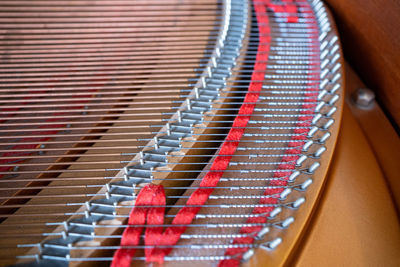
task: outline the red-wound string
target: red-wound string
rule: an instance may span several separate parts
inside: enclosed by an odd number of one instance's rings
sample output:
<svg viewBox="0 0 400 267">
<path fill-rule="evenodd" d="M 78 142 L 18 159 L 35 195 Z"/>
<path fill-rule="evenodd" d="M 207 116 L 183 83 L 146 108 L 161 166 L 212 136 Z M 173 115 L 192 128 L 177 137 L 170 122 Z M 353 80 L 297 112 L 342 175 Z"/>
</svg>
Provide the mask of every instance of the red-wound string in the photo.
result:
<svg viewBox="0 0 400 267">
<path fill-rule="evenodd" d="M 310 98 L 305 100 L 302 106 L 304 109 L 299 117 L 300 122 L 295 125 L 300 128 L 294 130 L 294 133 L 299 134 L 291 138 L 291 140 L 288 144 L 289 147 L 293 147 L 285 151 L 288 156 L 283 157 L 274 174 L 274 178 L 281 178 L 278 180 L 273 180 L 268 184 L 272 187 L 280 186 L 283 188 L 275 188 L 267 189 L 264 193 L 265 197 L 258 202 L 261 204 L 277 204 L 279 195 L 285 189 L 282 187 L 288 184 L 287 180 L 291 173 L 290 171 L 285 172 L 281 170 L 293 170 L 296 162 L 302 150 L 298 148 L 304 146 L 306 138 L 304 134 L 308 131 L 307 127 L 311 125 L 312 114 L 315 107 L 315 99 Z M 232 267 L 239 266 L 242 256 L 249 248 L 244 247 L 242 248 L 231 248 L 226 250 L 225 255 L 234 257 L 228 260 L 224 260 L 219 263 L 219 267 Z M 239 230 L 241 234 L 250 234 L 249 237 L 237 238 L 233 240 L 233 244 L 252 244 L 254 241 L 254 235 L 262 229 L 262 226 L 256 226 L 252 227 L 243 227 Z M 271 207 L 258 207 L 253 210 L 252 214 L 263 214 L 263 216 L 249 218 L 245 223 L 252 224 L 259 223 L 257 224 L 267 223 L 269 214 L 275 208 Z M 308 79 L 308 92 L 304 96 L 315 97 L 315 92 L 319 90 L 319 83 L 318 78 L 311 74 Z M 320 72 L 319 56 L 315 56 L 311 62 L 316 61 L 310 65 L 311 72 Z M 311 48 L 310 54 L 318 55 L 318 39 L 314 37 L 312 40 L 313 48 Z M 265 0 L 264 3 L 275 12 L 278 12 L 275 4 L 270 3 L 270 0 Z M 306 18 L 315 20 L 313 12 L 306 12 L 302 15 Z M 297 22 L 298 18 L 290 18 L 294 15 L 291 11 L 287 18 L 287 22 Z M 316 22 L 310 24 L 309 28 L 318 33 Z M 255 4 L 256 14 L 257 10 L 262 11 L 261 7 Z M 291 0 L 287 0 L 286 3 L 290 2 L 293 4 Z M 287 8 L 281 10 L 292 10 Z M 285 11 L 280 11 L 283 15 Z"/>
<path fill-rule="evenodd" d="M 162 225 L 164 221 L 164 215 L 166 200 L 163 185 L 148 184 L 138 194 L 135 205 L 130 214 L 128 222 L 128 227 L 124 230 L 121 240 L 121 247 L 116 251 L 111 267 L 130 266 L 131 262 L 131 259 L 135 252 L 136 248 L 129 248 L 129 246 L 137 246 L 140 241 L 140 236 L 144 227 L 129 227 L 129 225 L 143 226 L 147 223 L 149 225 Z M 147 227 L 145 233 L 145 245 L 155 245 L 160 238 L 162 233 L 162 227 Z M 151 250 L 146 247 L 145 252 L 146 256 L 151 255 Z M 150 206 L 157 206 L 155 207 L 149 207 Z"/>
<path fill-rule="evenodd" d="M 155 245 L 156 247 L 149 249 L 145 249 L 146 262 L 154 262 L 163 263 L 165 256 L 169 254 L 186 229 L 188 224 L 192 222 L 196 215 L 207 200 L 227 168 L 232 157 L 236 150 L 243 135 L 248 122 L 253 112 L 261 90 L 264 77 L 269 50 L 270 32 L 264 5 L 258 5 L 256 12 L 265 14 L 257 17 L 259 25 L 265 25 L 259 27 L 259 44 L 253 71 L 247 94 L 245 95 L 244 102 L 241 106 L 238 113 L 243 116 L 236 116 L 229 132 L 209 170 L 202 180 L 198 189 L 192 193 L 185 205 L 176 215 L 172 222 L 173 225 L 181 225 L 168 227 L 162 234 L 160 227 L 152 231 L 146 230 L 144 240 L 145 244 Z M 160 186 L 149 184 L 144 187 L 141 192 L 144 190 L 146 194 L 139 193 L 133 210 L 130 215 L 130 219 L 128 224 L 141 225 L 145 226 L 147 217 L 147 225 L 156 220 L 153 217 L 159 218 L 159 225 L 163 223 L 164 210 L 151 208 L 139 208 L 140 203 L 146 203 L 147 206 L 153 203 L 159 203 L 166 195 L 160 193 Z M 135 249 L 123 248 L 129 246 L 138 246 L 140 241 L 139 237 L 143 227 L 128 227 L 124 232 L 121 241 L 121 248 L 117 250 L 113 258 L 112 267 L 120 266 L 125 267 L 130 266 L 131 260 L 135 253 Z M 153 192 L 154 201 L 145 201 L 141 199 L 152 195 L 148 192 Z M 168 246 L 168 248 L 160 248 L 156 246 Z M 138 216 L 141 220 L 133 220 Z"/>
</svg>

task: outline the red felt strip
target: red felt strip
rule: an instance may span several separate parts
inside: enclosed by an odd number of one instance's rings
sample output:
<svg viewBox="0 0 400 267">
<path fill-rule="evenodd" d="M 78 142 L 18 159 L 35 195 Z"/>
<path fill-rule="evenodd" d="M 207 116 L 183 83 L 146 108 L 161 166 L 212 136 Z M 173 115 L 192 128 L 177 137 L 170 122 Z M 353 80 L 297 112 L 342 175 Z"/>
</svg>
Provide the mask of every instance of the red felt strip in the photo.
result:
<svg viewBox="0 0 400 267">
<path fill-rule="evenodd" d="M 135 252 L 135 248 L 129 248 L 129 246 L 137 246 L 140 241 L 140 237 L 143 227 L 129 227 L 129 225 L 145 225 L 147 220 L 147 224 L 152 225 L 162 225 L 164 220 L 164 213 L 166 201 L 164 189 L 161 185 L 148 184 L 140 191 L 135 202 L 135 206 L 131 212 L 128 222 L 128 226 L 123 233 L 121 240 L 121 247 L 116 251 L 111 267 L 130 266 L 131 259 Z M 147 227 L 145 233 L 145 245 L 155 245 L 162 234 L 162 227 Z M 150 255 L 151 251 L 150 249 L 145 249 L 146 256 Z M 149 208 L 140 206 L 159 206 Z"/>
<path fill-rule="evenodd" d="M 238 146 L 250 118 L 253 112 L 262 87 L 262 82 L 256 82 L 263 80 L 269 51 L 269 40 L 270 42 L 268 20 L 266 16 L 258 16 L 259 24 L 259 35 L 260 41 L 258 47 L 254 69 L 248 91 L 239 110 L 239 114 L 245 116 L 236 116 L 231 129 L 228 134 L 218 154 L 214 160 L 209 171 L 203 178 L 198 189 L 193 192 L 189 198 L 185 206 L 178 212 L 171 224 L 183 226 L 168 227 L 162 235 L 159 228 L 157 231 L 146 231 L 145 236 L 145 244 L 149 244 L 161 246 L 171 246 L 168 248 L 162 248 L 156 247 L 146 250 L 146 262 L 154 262 L 163 263 L 164 257 L 171 252 L 172 246 L 176 244 L 186 229 L 188 224 L 192 222 L 198 212 L 205 203 L 222 176 Z M 121 248 L 115 253 L 112 266 L 128 267 L 136 250 L 124 248 L 124 246 L 137 246 L 139 243 L 139 238 L 142 227 L 135 227 L 133 231 L 128 227 L 124 232 L 121 241 Z M 161 209 L 157 210 L 150 208 L 153 212 L 148 211 L 143 208 L 138 209 L 139 204 L 143 202 L 142 197 L 148 196 L 140 193 L 137 197 L 135 207 L 130 215 L 130 222 L 134 218 L 138 216 L 140 220 L 133 222 L 137 225 L 144 225 L 146 216 L 147 216 L 147 224 L 154 220 L 153 216 L 157 218 L 161 218 L 165 212 Z M 146 192 L 153 191 L 155 200 L 152 203 L 158 203 L 166 196 L 155 193 L 161 191 L 150 184 L 143 188 Z M 257 5 L 256 12 L 266 14 L 264 5 Z M 158 221 L 162 224 L 162 218 Z M 149 201 L 145 203 L 151 205 Z"/>
<path fill-rule="evenodd" d="M 274 178 L 282 178 L 282 180 L 274 180 L 269 183 L 270 186 L 283 186 L 287 185 L 287 178 L 290 176 L 291 172 L 283 172 L 282 170 L 295 168 L 295 161 L 299 158 L 298 154 L 302 151 L 297 147 L 301 147 L 304 145 L 306 137 L 303 135 L 293 137 L 288 146 L 293 148 L 286 151 L 289 156 L 283 157 L 281 163 L 274 174 Z M 242 248 L 231 248 L 226 250 L 225 255 L 235 257 L 232 259 L 224 260 L 219 263 L 219 267 L 232 267 L 239 266 L 242 254 L 248 250 L 248 248 L 244 247 Z M 311 125 L 310 119 L 313 112 L 312 109 L 316 104 L 310 101 L 316 101 L 312 99 L 306 99 L 304 104 L 302 105 L 306 110 L 299 117 L 299 121 L 303 121 L 296 124 L 297 127 L 306 127 Z M 253 210 L 253 214 L 265 214 L 262 216 L 249 218 L 246 223 L 252 224 L 257 223 L 267 223 L 268 219 L 267 218 L 274 207 L 258 207 Z M 261 204 L 277 204 L 279 195 L 284 189 L 282 188 L 275 188 L 273 189 L 267 189 L 264 193 L 265 197 L 258 202 Z M 318 85 L 318 79 L 310 74 L 308 81 L 309 88 L 307 90 L 311 92 L 305 94 L 308 96 L 315 96 L 315 92 L 319 90 Z M 255 234 L 259 232 L 262 228 L 262 226 L 256 226 L 254 227 L 242 227 L 240 233 L 244 234 L 248 233 Z M 235 244 L 252 244 L 255 239 L 251 236 L 243 238 L 237 238 L 232 242 Z M 309 67 L 314 72 L 320 72 L 319 63 L 315 63 Z M 270 0 L 265 0 L 265 3 L 276 13 L 275 4 L 270 4 Z M 304 13 L 304 17 L 310 19 L 316 19 L 311 11 L 310 13 Z M 312 29 L 316 32 L 318 32 L 318 28 L 316 22 L 311 24 L 310 29 Z M 295 133 L 305 133 L 309 130 L 302 128 L 294 130 Z M 319 54 L 318 47 L 317 45 L 314 51 L 310 51 L 317 55 Z M 313 44 L 318 43 L 318 36 L 312 39 Z M 288 22 L 297 22 L 298 18 L 290 20 L 288 16 Z M 319 57 L 315 56 L 312 61 L 319 62 Z M 258 7 L 261 13 L 261 8 L 255 5 L 256 11 Z M 292 12 L 289 16 L 293 16 Z"/>
</svg>

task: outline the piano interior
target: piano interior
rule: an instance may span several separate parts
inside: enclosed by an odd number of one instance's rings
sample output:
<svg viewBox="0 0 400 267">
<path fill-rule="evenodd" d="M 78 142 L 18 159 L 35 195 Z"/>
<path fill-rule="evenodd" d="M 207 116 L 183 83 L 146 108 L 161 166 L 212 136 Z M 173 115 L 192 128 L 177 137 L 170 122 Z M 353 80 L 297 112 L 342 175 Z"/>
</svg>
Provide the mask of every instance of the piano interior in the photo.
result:
<svg viewBox="0 0 400 267">
<path fill-rule="evenodd" d="M 396 1 L 326 0 L 55 0 L 0 0 L 0 266 L 7 266 L 293 266 L 400 266 L 400 234 L 399 219 L 400 187 L 398 170 L 400 145 L 399 132 L 400 33 L 396 26 L 400 21 L 400 8 Z"/>
</svg>

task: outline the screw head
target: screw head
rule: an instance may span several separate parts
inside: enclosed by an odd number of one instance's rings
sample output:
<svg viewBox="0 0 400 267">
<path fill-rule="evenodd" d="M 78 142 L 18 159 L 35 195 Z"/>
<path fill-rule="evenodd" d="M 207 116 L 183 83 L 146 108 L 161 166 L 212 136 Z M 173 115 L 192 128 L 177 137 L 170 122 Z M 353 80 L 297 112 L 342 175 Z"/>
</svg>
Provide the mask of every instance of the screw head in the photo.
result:
<svg viewBox="0 0 400 267">
<path fill-rule="evenodd" d="M 352 99 L 355 105 L 360 108 L 367 109 L 372 107 L 374 103 L 375 97 L 375 95 L 373 91 L 367 88 L 359 88 L 353 95 Z"/>
</svg>

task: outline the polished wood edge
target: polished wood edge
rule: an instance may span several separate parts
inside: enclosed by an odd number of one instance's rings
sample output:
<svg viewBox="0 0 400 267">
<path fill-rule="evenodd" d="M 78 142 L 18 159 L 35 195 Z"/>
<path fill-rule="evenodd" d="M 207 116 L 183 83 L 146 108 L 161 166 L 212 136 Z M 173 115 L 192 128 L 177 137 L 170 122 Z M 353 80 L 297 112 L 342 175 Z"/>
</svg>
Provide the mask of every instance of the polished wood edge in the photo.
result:
<svg viewBox="0 0 400 267">
<path fill-rule="evenodd" d="M 398 85 L 400 81 L 400 55 L 399 51 L 400 43 L 400 29 L 398 26 L 400 22 L 400 2 L 397 0 L 388 0 L 384 1 L 372 0 L 324 0 L 331 9 L 336 19 L 341 36 L 343 40 L 344 53 L 350 63 L 364 81 L 377 95 L 378 100 L 382 104 L 386 114 L 390 116 L 391 122 L 396 127 L 399 134 L 400 118 L 400 90 L 398 90 Z"/>
<path fill-rule="evenodd" d="M 345 100 L 367 139 L 377 160 L 382 171 L 392 198 L 397 210 L 397 215 L 400 221 L 400 176 L 398 168 L 400 157 L 400 139 L 396 131 L 378 103 L 374 102 L 373 106 L 368 109 L 359 108 L 352 100 L 352 96 L 358 88 L 365 88 L 366 86 L 357 75 L 350 65 L 346 61 L 346 73 L 347 79 L 346 83 L 347 93 L 345 97 Z"/>
<path fill-rule="evenodd" d="M 332 267 L 341 266 L 352 266 L 356 267 L 375 266 L 395 267 L 400 265 L 400 225 L 397 218 L 395 208 L 389 193 L 382 171 L 367 139 L 357 121 L 350 110 L 349 105 L 345 103 L 341 128 L 333 160 L 329 169 L 327 182 L 323 194 L 312 219 L 307 229 L 307 234 L 301 242 L 301 247 L 293 260 L 287 265 L 299 267 L 320 266 Z"/>
</svg>

